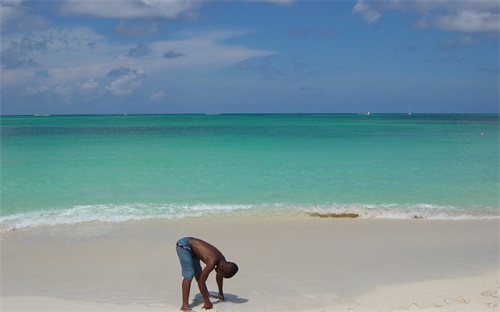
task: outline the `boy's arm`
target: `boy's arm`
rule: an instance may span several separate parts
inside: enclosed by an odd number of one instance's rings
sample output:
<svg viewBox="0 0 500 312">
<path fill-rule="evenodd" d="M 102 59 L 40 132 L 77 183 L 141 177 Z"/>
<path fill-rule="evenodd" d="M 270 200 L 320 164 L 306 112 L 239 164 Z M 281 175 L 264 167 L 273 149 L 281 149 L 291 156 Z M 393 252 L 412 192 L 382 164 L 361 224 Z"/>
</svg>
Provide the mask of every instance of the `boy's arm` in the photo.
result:
<svg viewBox="0 0 500 312">
<path fill-rule="evenodd" d="M 219 293 L 218 295 L 218 299 L 222 299 L 220 300 L 224 301 L 223 288 L 223 277 L 222 273 L 221 273 L 217 271 L 216 277 L 216 281 L 218 286 Z"/>
<path fill-rule="evenodd" d="M 198 280 L 198 284 L 200 292 L 203 298 L 205 303 L 203 308 L 209 309 L 213 306 L 209 298 L 210 296 L 208 290 L 206 286 L 206 281 L 211 271 L 214 269 L 215 265 L 213 264 L 207 264 L 200 275 L 199 279 Z"/>
</svg>

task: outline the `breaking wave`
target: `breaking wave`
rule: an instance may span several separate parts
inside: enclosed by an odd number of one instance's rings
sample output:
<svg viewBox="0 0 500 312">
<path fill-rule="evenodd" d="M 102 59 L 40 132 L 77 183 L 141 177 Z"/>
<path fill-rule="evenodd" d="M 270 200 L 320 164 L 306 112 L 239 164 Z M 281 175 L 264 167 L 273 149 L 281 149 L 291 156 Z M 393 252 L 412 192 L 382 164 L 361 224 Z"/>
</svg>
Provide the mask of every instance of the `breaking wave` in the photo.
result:
<svg viewBox="0 0 500 312">
<path fill-rule="evenodd" d="M 464 207 L 442 206 L 427 204 L 383 204 L 379 205 L 371 204 L 335 204 L 313 205 L 301 205 L 281 203 L 252 205 L 248 204 L 166 204 L 132 203 L 128 204 L 79 205 L 66 209 L 49 209 L 9 215 L 0 217 L 0 232 L 30 227 L 44 226 L 54 226 L 64 224 L 72 224 L 95 221 L 116 223 L 134 220 L 199 218 L 212 216 L 243 217 L 264 217 L 283 216 L 306 217 L 343 217 L 393 219 L 463 220 L 494 219 L 500 219 L 500 209 L 496 207 Z"/>
</svg>

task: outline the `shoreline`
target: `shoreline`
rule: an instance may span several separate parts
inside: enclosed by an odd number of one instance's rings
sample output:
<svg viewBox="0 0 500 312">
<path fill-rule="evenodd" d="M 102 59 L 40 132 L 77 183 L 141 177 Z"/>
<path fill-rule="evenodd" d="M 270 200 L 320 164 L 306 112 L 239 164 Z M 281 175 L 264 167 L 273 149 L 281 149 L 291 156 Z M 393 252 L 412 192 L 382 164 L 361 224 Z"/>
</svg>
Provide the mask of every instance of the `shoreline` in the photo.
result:
<svg viewBox="0 0 500 312">
<path fill-rule="evenodd" d="M 2 287 L 2 311 L 34 310 L 43 311 L 85 310 L 90 311 L 142 311 L 157 310 L 178 311 L 180 306 L 181 284 L 180 268 L 175 250 L 175 241 L 184 236 L 198 237 L 213 244 L 222 251 L 228 260 L 236 262 L 240 267 L 238 274 L 224 283 L 227 302 L 214 301 L 214 310 L 272 311 L 395 310 L 415 309 L 434 310 L 496 310 L 498 306 L 498 238 L 499 220 L 469 220 L 465 221 L 311 218 L 276 217 L 262 218 L 212 218 L 153 220 L 112 223 L 91 222 L 78 224 L 31 228 L 1 233 Z M 197 285 L 192 283 L 190 298 L 196 311 L 201 310 Z M 210 292 L 216 292 L 215 278 L 212 273 L 207 283 Z"/>
<path fill-rule="evenodd" d="M 163 207 L 152 204 L 141 204 L 113 205 L 82 205 L 70 209 L 54 210 L 42 210 L 3 216 L 0 216 L 0 233 L 26 229 L 54 227 L 83 224 L 89 224 L 94 222 L 109 223 L 150 222 L 161 221 L 170 222 L 185 219 L 237 219 L 277 219 L 284 218 L 291 219 L 324 218 L 355 218 L 371 220 L 408 220 L 419 219 L 431 221 L 467 221 L 496 220 L 500 222 L 500 216 L 497 208 L 492 207 L 458 208 L 452 209 L 448 206 L 440 206 L 424 204 L 404 205 L 399 208 L 395 208 L 396 204 L 383 204 L 375 208 L 371 205 L 354 204 L 350 205 L 340 205 L 328 208 L 321 206 L 295 206 L 283 207 L 279 204 L 265 204 L 259 205 L 235 204 L 195 204 L 188 206 L 187 213 L 179 214 L 168 212 L 166 210 L 186 208 L 178 204 L 167 205 Z M 139 212 L 145 208 L 150 210 L 167 209 L 163 212 L 156 215 L 145 215 Z M 103 215 L 98 213 L 104 211 Z"/>
</svg>

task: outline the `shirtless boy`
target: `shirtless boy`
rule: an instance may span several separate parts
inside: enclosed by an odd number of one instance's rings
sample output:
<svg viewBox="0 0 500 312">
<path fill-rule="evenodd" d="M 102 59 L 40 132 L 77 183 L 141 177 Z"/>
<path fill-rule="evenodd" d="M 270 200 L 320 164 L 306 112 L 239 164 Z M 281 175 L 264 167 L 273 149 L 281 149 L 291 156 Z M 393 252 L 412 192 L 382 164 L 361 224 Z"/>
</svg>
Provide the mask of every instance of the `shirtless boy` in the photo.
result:
<svg viewBox="0 0 500 312">
<path fill-rule="evenodd" d="M 216 273 L 216 280 L 218 287 L 218 297 L 214 297 L 224 301 L 223 288 L 223 278 L 230 278 L 237 273 L 238 267 L 235 263 L 227 262 L 224 256 L 217 248 L 202 240 L 191 237 L 185 237 L 178 240 L 176 244 L 176 249 L 182 269 L 183 282 L 182 283 L 182 306 L 180 310 L 185 311 L 191 310 L 188 303 L 192 278 L 195 277 L 198 284 L 199 289 L 204 301 L 203 309 L 210 309 L 214 306 L 209 299 L 210 295 L 206 286 L 206 281 L 210 273 L 215 269 Z M 204 262 L 206 266 L 203 270 L 201 269 L 200 260 Z"/>
</svg>

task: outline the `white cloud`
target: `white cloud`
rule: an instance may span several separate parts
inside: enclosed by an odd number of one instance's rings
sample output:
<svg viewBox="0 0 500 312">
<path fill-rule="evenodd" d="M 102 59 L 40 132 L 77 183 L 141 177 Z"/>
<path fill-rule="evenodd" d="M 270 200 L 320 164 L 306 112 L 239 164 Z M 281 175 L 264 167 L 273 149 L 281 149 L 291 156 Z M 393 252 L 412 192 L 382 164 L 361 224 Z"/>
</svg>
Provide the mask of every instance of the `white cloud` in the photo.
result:
<svg viewBox="0 0 500 312">
<path fill-rule="evenodd" d="M 498 12 L 485 12 L 469 10 L 462 11 L 454 12 L 448 15 L 440 16 L 436 17 L 434 24 L 436 27 L 441 29 L 466 33 L 489 32 L 499 32 L 499 23 L 500 21 Z"/>
<path fill-rule="evenodd" d="M 25 95 L 36 95 L 44 93 L 50 90 L 48 86 L 42 85 L 43 86 L 32 87 L 30 86 L 25 89 Z"/>
<path fill-rule="evenodd" d="M 45 29 L 50 25 L 50 21 L 40 15 L 33 14 L 27 9 L 23 5 L 21 0 L 2 0 L 0 3 L 0 28 L 2 32 L 11 29 L 21 31 L 27 31 Z"/>
<path fill-rule="evenodd" d="M 134 37 L 142 37 L 155 35 L 159 32 L 159 28 L 157 23 L 144 23 L 128 24 L 122 21 L 114 28 L 114 31 L 119 34 Z"/>
<path fill-rule="evenodd" d="M 228 66 L 250 58 L 277 54 L 276 51 L 252 49 L 246 47 L 242 45 L 225 43 L 224 40 L 241 36 L 248 32 L 242 31 L 236 31 L 217 30 L 210 31 L 183 33 L 183 39 L 170 41 L 158 41 L 151 44 L 152 54 L 153 57 L 143 63 L 147 72 L 152 72 L 169 68 L 188 68 L 191 70 L 209 70 Z M 165 54 L 171 51 L 176 51 L 184 56 L 183 57 L 171 58 L 165 58 Z M 158 61 L 160 57 L 162 61 Z"/>
<path fill-rule="evenodd" d="M 153 92 L 149 97 L 149 101 L 157 101 L 164 97 L 165 95 L 166 94 L 162 91 L 158 92 Z"/>
<path fill-rule="evenodd" d="M 173 19 L 182 17 L 188 20 L 198 18 L 197 9 L 211 0 L 206 0 L 202 1 L 198 0 L 108 0 L 104 1 L 90 0 L 66 0 L 60 7 L 60 13 L 67 15 L 78 15 L 107 18 L 135 19 L 148 18 L 162 18 Z M 291 6 L 296 0 L 249 0 L 247 1 L 268 2 L 276 5 L 285 6 Z"/>
<path fill-rule="evenodd" d="M 362 0 L 361 0 L 354 6 L 353 10 L 353 14 L 357 14 L 361 16 L 365 22 L 370 23 L 374 23 L 378 21 L 382 15 L 380 12 L 378 12 L 369 5 L 367 4 Z"/>
<path fill-rule="evenodd" d="M 93 55 L 92 50 L 100 47 L 105 40 L 104 37 L 96 34 L 89 28 L 52 28 L 47 30 L 41 31 L 31 32 L 16 36 L 11 35 L 4 38 L 2 36 L 2 53 L 8 52 L 8 54 L 12 56 L 11 61 L 15 62 L 17 58 L 15 56 L 33 59 L 33 62 L 42 66 L 55 66 L 64 64 L 71 59 L 72 64 L 79 63 L 84 65 L 89 58 L 89 55 Z M 2 59 L 4 67 L 17 67 L 4 62 L 9 60 Z"/>
<path fill-rule="evenodd" d="M 73 92 L 73 87 L 64 81 L 52 80 L 43 79 L 38 85 L 29 86 L 25 88 L 24 95 L 33 96 L 44 96 L 57 97 L 61 99 L 68 100 L 71 96 Z"/>
<path fill-rule="evenodd" d="M 60 9 L 62 14 L 71 15 L 80 15 L 96 17 L 133 19 L 136 18 L 147 18 L 156 17 L 172 19 L 185 14 L 189 15 L 203 3 L 203 1 L 189 0 L 119 0 L 99 1 L 69 0 L 62 4 Z"/>
<path fill-rule="evenodd" d="M 24 15 L 23 10 L 21 6 L 21 0 L 4 0 L 0 2 L 0 21 L 2 28 L 8 23 L 21 17 Z"/>
<path fill-rule="evenodd" d="M 90 78 L 89 80 L 81 85 L 77 84 L 83 92 L 86 92 L 91 91 L 97 88 L 98 88 L 99 84 L 96 80 L 95 82 L 94 79 Z"/>
<path fill-rule="evenodd" d="M 122 75 L 120 76 L 105 88 L 114 95 L 118 96 L 122 96 L 131 95 L 135 89 L 141 85 L 141 82 L 135 79 L 144 73 L 143 69 L 138 71 L 134 71 L 126 75 Z"/>
<path fill-rule="evenodd" d="M 260 1 L 267 2 L 278 5 L 283 6 L 290 6 L 294 4 L 295 0 L 262 0 Z"/>
<path fill-rule="evenodd" d="M 479 41 L 473 38 L 472 36 L 468 35 L 462 35 L 457 39 L 444 39 L 440 41 L 439 46 L 442 49 L 451 49 L 462 48 L 474 45 L 478 43 Z"/>
<path fill-rule="evenodd" d="M 11 35 L 7 38 L 2 38 L 4 51 L 9 51 L 1 57 L 5 67 L 1 74 L 2 84 L 6 87 L 17 87 L 27 92 L 18 94 L 45 94 L 53 96 L 60 94 L 78 96 L 106 92 L 118 96 L 130 95 L 140 88 L 148 98 L 152 91 L 147 89 L 151 84 L 145 85 L 141 81 L 147 76 L 151 82 L 171 77 L 203 77 L 220 68 L 227 67 L 249 58 L 276 54 L 276 52 L 265 50 L 252 49 L 242 45 L 226 43 L 226 39 L 241 36 L 248 32 L 219 30 L 199 32 L 180 33 L 177 40 L 161 40 L 148 42 L 148 52 L 138 58 L 127 57 L 131 50 L 137 47 L 137 43 L 111 43 L 104 36 L 97 34 L 90 28 L 52 28 L 52 29 L 15 36 Z M 165 52 L 178 51 L 183 57 L 165 58 Z M 36 67 L 28 66 L 36 63 Z M 36 75 L 42 71 L 44 75 Z M 159 97 L 159 93 L 152 98 Z M 3 56 L 13 56 L 8 58 Z"/>
<path fill-rule="evenodd" d="M 11 35 L 2 37 L 2 65 L 4 69 L 1 74 L 3 83 L 5 77 L 26 77 L 25 83 L 38 83 L 38 80 L 30 81 L 27 75 L 18 75 L 14 73 L 30 70 L 34 72 L 42 70 L 48 74 L 47 79 L 58 81 L 85 81 L 91 78 L 102 77 L 119 62 L 112 59 L 114 55 L 126 50 L 124 46 L 114 46 L 109 44 L 104 36 L 96 34 L 91 28 L 52 28 L 48 30 L 33 32 L 17 36 Z M 20 82 L 19 79 L 7 79 L 7 81 Z M 38 66 L 33 68 L 32 64 Z"/>
<path fill-rule="evenodd" d="M 384 13 L 391 11 L 416 11 L 421 15 L 414 25 L 420 28 L 434 28 L 448 31 L 464 33 L 489 33 L 498 32 L 500 20 L 499 13 L 499 6 L 497 0 L 475 1 L 468 0 L 466 1 L 442 0 L 438 1 L 433 0 L 425 1 L 404 1 L 400 0 L 384 1 L 373 1 L 368 4 L 364 0 L 360 0 L 353 8 L 353 14 L 358 14 L 368 23 L 374 23 L 381 19 Z"/>
<path fill-rule="evenodd" d="M 23 38 L 29 38 L 37 44 L 42 44 L 47 47 L 48 50 L 52 52 L 57 52 L 65 49 L 68 50 L 78 50 L 82 49 L 89 50 L 94 49 L 96 44 L 104 40 L 104 37 L 96 34 L 91 28 L 54 28 L 46 31 L 28 34 Z"/>
<path fill-rule="evenodd" d="M 33 78 L 35 75 L 34 71 L 26 69 L 21 69 L 17 70 L 4 70 L 0 71 L 1 83 L 3 87 L 8 86 L 13 86 L 20 85 Z"/>
</svg>

